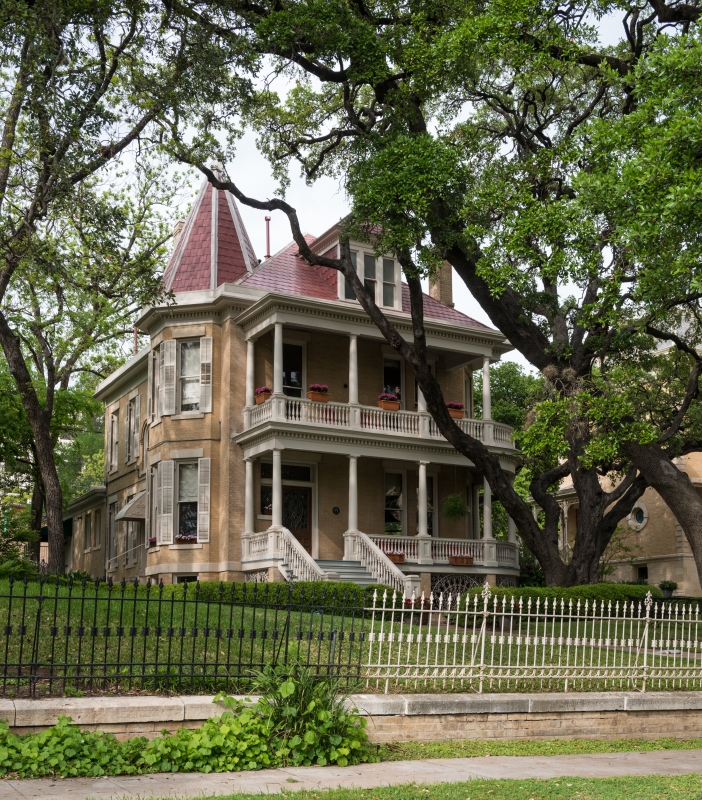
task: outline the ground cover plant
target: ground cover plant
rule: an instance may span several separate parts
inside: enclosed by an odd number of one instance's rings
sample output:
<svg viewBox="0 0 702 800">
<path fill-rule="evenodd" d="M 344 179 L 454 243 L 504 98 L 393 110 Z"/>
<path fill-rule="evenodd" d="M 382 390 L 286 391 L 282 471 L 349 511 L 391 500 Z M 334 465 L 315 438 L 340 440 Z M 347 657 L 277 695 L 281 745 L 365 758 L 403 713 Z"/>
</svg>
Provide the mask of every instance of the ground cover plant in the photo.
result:
<svg viewBox="0 0 702 800">
<path fill-rule="evenodd" d="M 209 719 L 198 729 L 181 728 L 174 734 L 164 733 L 151 741 L 143 737 L 135 737 L 123 742 L 104 732 L 82 731 L 65 716 L 60 717 L 58 724 L 39 733 L 20 736 L 11 732 L 6 722 L 0 723 L 0 775 L 24 778 L 91 776 L 164 772 L 217 772 L 261 769 L 267 767 L 335 764 L 341 766 L 378 760 L 375 749 L 368 741 L 365 719 L 355 710 L 346 708 L 337 681 L 316 681 L 306 667 L 293 667 L 285 671 L 269 669 L 255 677 L 253 687 L 267 694 L 252 705 L 239 699 L 219 696 L 228 708 L 219 716 Z"/>
</svg>

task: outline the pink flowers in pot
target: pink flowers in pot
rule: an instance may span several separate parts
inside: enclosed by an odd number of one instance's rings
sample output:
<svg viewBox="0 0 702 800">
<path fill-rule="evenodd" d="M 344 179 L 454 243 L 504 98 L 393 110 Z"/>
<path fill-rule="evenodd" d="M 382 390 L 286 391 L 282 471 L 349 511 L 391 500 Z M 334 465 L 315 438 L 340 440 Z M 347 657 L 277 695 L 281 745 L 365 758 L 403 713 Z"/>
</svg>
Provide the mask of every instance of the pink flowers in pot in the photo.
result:
<svg viewBox="0 0 702 800">
<path fill-rule="evenodd" d="M 378 400 L 382 401 L 386 401 L 393 402 L 400 400 L 395 394 L 389 393 L 382 393 L 378 396 Z"/>
<path fill-rule="evenodd" d="M 256 388 L 255 391 L 255 395 L 270 394 L 272 393 L 272 389 L 270 387 L 266 386 L 261 386 L 263 387 Z"/>
<path fill-rule="evenodd" d="M 446 405 L 447 409 L 461 410 L 461 411 L 465 410 L 465 406 L 463 403 L 457 402 L 447 402 Z"/>
<path fill-rule="evenodd" d="M 313 383 L 309 385 L 308 391 L 313 392 L 325 394 L 329 392 L 329 386 L 324 384 Z"/>
</svg>

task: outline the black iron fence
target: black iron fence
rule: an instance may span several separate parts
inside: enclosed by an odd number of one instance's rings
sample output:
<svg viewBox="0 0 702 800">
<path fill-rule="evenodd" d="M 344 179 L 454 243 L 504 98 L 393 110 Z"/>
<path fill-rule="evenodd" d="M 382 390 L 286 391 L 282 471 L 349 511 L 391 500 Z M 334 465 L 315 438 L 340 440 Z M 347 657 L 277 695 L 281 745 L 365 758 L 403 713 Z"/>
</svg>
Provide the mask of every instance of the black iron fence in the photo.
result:
<svg viewBox="0 0 702 800">
<path fill-rule="evenodd" d="M 352 689 L 361 677 L 362 648 L 367 629 L 365 593 L 358 587 L 339 588 L 289 584 L 181 584 L 173 585 L 61 580 L 15 581 L 11 579 L 0 582 L 0 614 L 2 658 L 1 694 L 30 695 L 133 691 L 188 692 L 247 691 L 255 674 L 267 665 L 296 663 L 310 668 L 315 675 L 335 677 Z"/>
</svg>

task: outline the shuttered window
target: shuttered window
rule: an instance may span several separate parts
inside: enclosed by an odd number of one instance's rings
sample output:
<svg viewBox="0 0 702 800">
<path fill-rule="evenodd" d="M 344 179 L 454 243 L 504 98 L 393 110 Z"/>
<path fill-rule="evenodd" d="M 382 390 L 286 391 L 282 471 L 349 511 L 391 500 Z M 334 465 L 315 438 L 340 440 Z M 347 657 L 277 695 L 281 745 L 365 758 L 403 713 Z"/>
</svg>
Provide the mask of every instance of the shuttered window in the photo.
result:
<svg viewBox="0 0 702 800">
<path fill-rule="evenodd" d="M 199 411 L 206 413 L 212 411 L 212 337 L 202 337 L 200 340 L 200 398 Z"/>
</svg>

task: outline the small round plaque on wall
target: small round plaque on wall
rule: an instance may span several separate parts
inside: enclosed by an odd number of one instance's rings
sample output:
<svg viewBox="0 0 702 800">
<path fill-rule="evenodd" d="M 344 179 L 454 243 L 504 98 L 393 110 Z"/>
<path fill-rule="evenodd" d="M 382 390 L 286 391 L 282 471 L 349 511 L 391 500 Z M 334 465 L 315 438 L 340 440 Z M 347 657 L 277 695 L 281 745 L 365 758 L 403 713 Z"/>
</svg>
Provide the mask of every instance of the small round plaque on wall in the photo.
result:
<svg viewBox="0 0 702 800">
<path fill-rule="evenodd" d="M 340 511 L 339 507 L 333 507 L 332 512 L 333 510 L 333 514 L 337 515 L 340 514 Z"/>
</svg>

